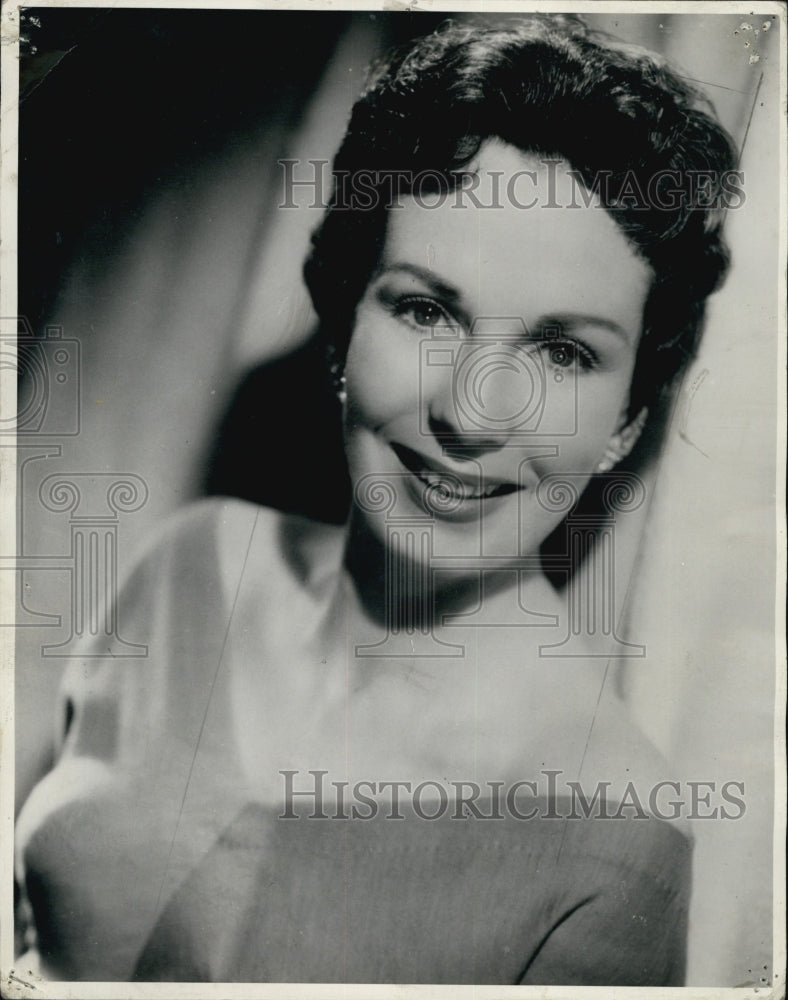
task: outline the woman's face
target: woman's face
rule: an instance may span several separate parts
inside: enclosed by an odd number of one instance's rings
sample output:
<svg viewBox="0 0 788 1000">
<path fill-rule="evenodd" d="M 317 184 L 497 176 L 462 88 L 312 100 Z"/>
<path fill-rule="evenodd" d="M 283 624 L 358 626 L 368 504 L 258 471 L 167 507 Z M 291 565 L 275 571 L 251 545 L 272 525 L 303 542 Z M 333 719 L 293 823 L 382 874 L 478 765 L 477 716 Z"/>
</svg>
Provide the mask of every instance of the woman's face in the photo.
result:
<svg viewBox="0 0 788 1000">
<path fill-rule="evenodd" d="M 346 448 L 358 509 L 379 538 L 386 537 L 386 521 L 431 524 L 434 555 L 532 555 L 564 515 L 544 503 L 539 486 L 547 475 L 562 474 L 581 492 L 617 429 L 623 425 L 651 272 L 604 209 L 581 196 L 566 164 L 547 165 L 501 142 L 489 141 L 482 148 L 472 168 L 479 184 L 448 196 L 407 197 L 389 211 L 386 239 L 379 266 L 359 303 L 347 360 Z M 387 503 L 375 503 L 383 496 L 374 483 L 386 483 Z"/>
</svg>

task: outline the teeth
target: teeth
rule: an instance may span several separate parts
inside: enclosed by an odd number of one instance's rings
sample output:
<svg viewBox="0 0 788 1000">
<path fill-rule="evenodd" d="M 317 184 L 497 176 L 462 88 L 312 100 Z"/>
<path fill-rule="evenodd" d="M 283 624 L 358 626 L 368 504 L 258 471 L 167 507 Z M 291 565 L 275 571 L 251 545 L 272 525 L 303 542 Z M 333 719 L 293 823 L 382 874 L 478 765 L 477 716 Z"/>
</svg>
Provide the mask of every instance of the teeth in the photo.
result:
<svg viewBox="0 0 788 1000">
<path fill-rule="evenodd" d="M 427 488 L 438 489 L 448 498 L 461 501 L 486 499 L 507 494 L 516 491 L 517 487 L 513 484 L 503 483 L 489 486 L 479 491 L 481 483 L 470 485 L 463 482 L 455 476 L 429 469 L 419 468 L 418 458 L 417 454 L 404 447 L 400 448 L 395 448 L 400 460 L 410 472 L 416 476 Z M 457 483 L 461 488 L 457 490 Z"/>
<path fill-rule="evenodd" d="M 462 500 L 490 498 L 499 490 L 499 486 L 494 485 L 487 488 L 480 493 L 472 491 L 470 486 L 460 491 L 454 490 L 452 481 L 441 475 L 431 472 L 423 471 L 417 474 L 419 479 L 429 487 L 440 489 L 452 498 Z"/>
</svg>

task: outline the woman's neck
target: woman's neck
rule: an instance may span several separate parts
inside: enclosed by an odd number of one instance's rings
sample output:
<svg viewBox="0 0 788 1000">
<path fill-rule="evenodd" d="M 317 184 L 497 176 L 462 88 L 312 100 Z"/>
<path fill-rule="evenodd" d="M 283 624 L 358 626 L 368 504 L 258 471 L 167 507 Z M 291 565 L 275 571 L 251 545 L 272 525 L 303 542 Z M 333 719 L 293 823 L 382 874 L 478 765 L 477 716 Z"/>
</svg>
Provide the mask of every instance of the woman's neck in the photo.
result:
<svg viewBox="0 0 788 1000">
<path fill-rule="evenodd" d="M 455 570 L 435 570 L 426 558 L 405 540 L 397 545 L 384 543 L 360 516 L 351 515 L 347 531 L 343 565 L 351 585 L 355 602 L 370 631 L 384 635 L 388 632 L 435 634 L 445 630 L 447 619 L 471 615 L 476 624 L 516 624 L 497 620 L 505 606 L 521 597 L 524 591 L 535 595 L 535 610 L 554 613 L 556 595 L 540 568 L 484 570 L 471 566 Z M 536 604 L 548 605 L 537 610 Z"/>
</svg>

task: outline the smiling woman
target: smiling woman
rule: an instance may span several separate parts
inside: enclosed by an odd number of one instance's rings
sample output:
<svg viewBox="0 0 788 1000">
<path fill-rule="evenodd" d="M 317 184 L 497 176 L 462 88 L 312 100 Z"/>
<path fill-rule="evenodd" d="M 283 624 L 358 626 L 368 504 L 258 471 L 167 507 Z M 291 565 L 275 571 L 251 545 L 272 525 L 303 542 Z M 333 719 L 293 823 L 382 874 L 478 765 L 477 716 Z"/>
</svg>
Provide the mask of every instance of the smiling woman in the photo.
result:
<svg viewBox="0 0 788 1000">
<path fill-rule="evenodd" d="M 527 167 L 535 178 L 535 203 L 525 211 L 508 202 L 493 210 L 471 206 L 459 211 L 452 199 L 430 210 L 410 198 L 390 214 L 380 263 L 358 305 L 347 360 L 346 445 L 352 482 L 370 474 L 396 475 L 406 468 L 423 484 L 440 486 L 458 504 L 435 521 L 435 536 L 467 535 L 466 518 L 479 519 L 484 498 L 484 539 L 502 555 L 533 555 L 564 515 L 539 503 L 537 486 L 546 474 L 591 478 L 614 435 L 624 433 L 629 423 L 630 385 L 640 339 L 643 313 L 652 278 L 651 269 L 598 203 L 556 210 L 550 204 L 572 204 L 568 163 L 558 174 L 508 144 L 491 140 L 482 147 L 471 169 L 481 179 L 480 196 L 490 195 L 493 179 L 505 182 Z M 448 475 L 465 484 L 457 496 Z M 381 535 L 386 513 L 373 518 Z M 416 486 L 416 505 L 423 501 L 423 488 Z M 421 270 L 428 247 L 430 269 Z"/>
<path fill-rule="evenodd" d="M 131 670 L 92 645 L 69 673 L 64 688 L 64 730 L 59 762 L 30 797 L 18 821 L 19 871 L 29 918 L 28 945 L 45 975 L 59 979 L 290 982 L 678 985 L 683 982 L 691 845 L 682 790 L 669 766 L 638 730 L 605 680 L 617 613 L 596 575 L 587 579 L 583 606 L 572 586 L 555 587 L 546 570 L 573 575 L 576 537 L 603 523 L 598 558 L 610 561 L 611 506 L 573 523 L 575 500 L 628 456 L 661 394 L 694 351 L 707 297 L 724 275 L 728 257 L 719 231 L 734 149 L 697 94 L 655 58 L 594 36 L 575 18 L 547 15 L 496 28 L 448 26 L 383 60 L 357 105 L 335 164 L 338 177 L 375 179 L 366 206 L 343 204 L 339 182 L 305 268 L 340 405 L 353 500 L 346 524 L 328 525 L 234 500 L 208 500 L 179 515 L 133 574 L 119 602 L 124 623 L 144 622 L 150 656 Z M 566 526 L 567 553 L 549 566 L 543 543 Z M 686 178 L 702 170 L 708 180 L 701 199 Z M 604 606 L 602 628 L 584 616 L 595 605 Z M 642 483 L 618 479 L 634 495 Z M 556 653 L 568 631 L 575 644 Z"/>
</svg>

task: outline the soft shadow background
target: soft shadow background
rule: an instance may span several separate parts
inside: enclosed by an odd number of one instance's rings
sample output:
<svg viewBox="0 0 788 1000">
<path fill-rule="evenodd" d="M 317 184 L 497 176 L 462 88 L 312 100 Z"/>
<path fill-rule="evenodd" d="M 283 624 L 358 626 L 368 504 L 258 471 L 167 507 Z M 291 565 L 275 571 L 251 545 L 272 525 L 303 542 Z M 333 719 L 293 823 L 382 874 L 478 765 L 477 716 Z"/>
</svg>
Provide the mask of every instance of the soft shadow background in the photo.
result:
<svg viewBox="0 0 788 1000">
<path fill-rule="evenodd" d="M 207 491 L 237 493 L 340 520 L 344 498 L 337 439 L 318 418 L 323 382 L 307 351 L 298 369 L 284 357 L 307 343 L 315 321 L 299 276 L 310 232 L 320 218 L 302 190 L 300 210 L 277 210 L 283 192 L 279 158 L 331 160 L 370 59 L 391 43 L 431 29 L 442 19 L 428 14 L 38 9 L 25 15 L 20 130 L 20 308 L 39 338 L 50 323 L 81 344 L 79 434 L 58 437 L 58 407 L 65 422 L 78 403 L 71 389 L 50 393 L 47 432 L 26 437 L 20 450 L 22 504 L 21 543 L 27 555 L 60 555 L 69 549 L 68 518 L 45 510 L 37 499 L 40 481 L 56 471 L 135 473 L 149 485 L 148 504 L 119 522 L 119 567 L 122 576 L 161 518 Z M 776 356 L 778 199 L 778 23 L 735 14 L 588 15 L 591 24 L 666 54 L 705 86 L 727 128 L 743 146 L 746 204 L 728 217 L 735 264 L 727 285 L 712 301 L 704 344 L 678 396 L 662 453 L 650 463 L 650 503 L 621 526 L 617 541 L 635 575 L 620 575 L 628 638 L 648 646 L 646 659 L 613 663 L 611 673 L 647 733 L 676 764 L 680 780 L 745 782 L 746 815 L 739 821 L 698 822 L 688 985 L 762 985 L 770 978 L 773 754 Z M 18 629 L 17 710 L 17 798 L 21 801 L 47 765 L 55 691 L 64 660 L 41 657 L 40 648 L 69 634 L 69 571 L 55 568 L 20 575 L 27 627 Z M 264 362 L 277 362 L 272 375 L 251 374 Z M 60 627 L 37 616 L 61 615 Z"/>
</svg>

